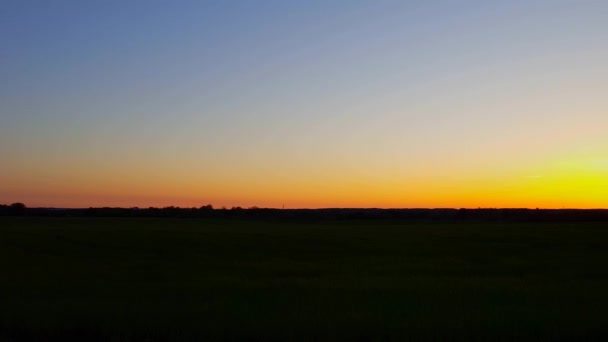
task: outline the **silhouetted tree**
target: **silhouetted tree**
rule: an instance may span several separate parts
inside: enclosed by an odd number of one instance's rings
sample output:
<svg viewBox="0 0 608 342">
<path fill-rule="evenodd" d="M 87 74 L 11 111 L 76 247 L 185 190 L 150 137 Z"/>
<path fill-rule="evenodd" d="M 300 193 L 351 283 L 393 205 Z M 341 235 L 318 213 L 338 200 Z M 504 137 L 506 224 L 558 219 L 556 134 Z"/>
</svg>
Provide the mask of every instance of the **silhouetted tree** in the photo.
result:
<svg viewBox="0 0 608 342">
<path fill-rule="evenodd" d="M 21 215 L 25 213 L 26 208 L 25 204 L 18 202 L 11 204 L 8 209 L 9 213 L 13 215 Z"/>
<path fill-rule="evenodd" d="M 22 210 L 26 208 L 25 204 L 18 202 L 14 203 L 13 203 L 9 206 L 13 209 L 18 210 Z"/>
</svg>

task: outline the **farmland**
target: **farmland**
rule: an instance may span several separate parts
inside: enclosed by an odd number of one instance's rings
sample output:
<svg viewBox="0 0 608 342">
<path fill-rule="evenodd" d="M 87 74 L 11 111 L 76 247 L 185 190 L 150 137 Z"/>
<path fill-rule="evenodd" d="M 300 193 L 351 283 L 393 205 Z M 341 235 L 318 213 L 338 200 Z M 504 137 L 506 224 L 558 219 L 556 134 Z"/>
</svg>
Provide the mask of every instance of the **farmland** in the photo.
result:
<svg viewBox="0 0 608 342">
<path fill-rule="evenodd" d="M 608 223 L 582 223 L 416 222 L 381 220 L 318 220 L 313 222 L 220 218 L 0 217 L 0 340 L 111 340 L 172 341 L 205 340 L 476 340 L 511 340 L 600 339 L 608 334 Z"/>
</svg>

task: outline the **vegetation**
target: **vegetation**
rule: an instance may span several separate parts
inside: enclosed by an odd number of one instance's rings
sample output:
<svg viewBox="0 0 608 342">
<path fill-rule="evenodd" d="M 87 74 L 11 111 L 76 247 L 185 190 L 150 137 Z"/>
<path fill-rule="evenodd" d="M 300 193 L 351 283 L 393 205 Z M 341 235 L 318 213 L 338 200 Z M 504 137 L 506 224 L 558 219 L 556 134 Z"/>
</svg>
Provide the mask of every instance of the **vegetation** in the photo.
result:
<svg viewBox="0 0 608 342">
<path fill-rule="evenodd" d="M 608 336 L 608 250 L 608 223 L 576 223 L 427 222 L 343 219 L 310 221 L 212 218 L 0 217 L 0 340 L 14 341 L 77 340 L 140 340 L 144 341 L 217 340 L 489 340 L 603 339 Z"/>
</svg>

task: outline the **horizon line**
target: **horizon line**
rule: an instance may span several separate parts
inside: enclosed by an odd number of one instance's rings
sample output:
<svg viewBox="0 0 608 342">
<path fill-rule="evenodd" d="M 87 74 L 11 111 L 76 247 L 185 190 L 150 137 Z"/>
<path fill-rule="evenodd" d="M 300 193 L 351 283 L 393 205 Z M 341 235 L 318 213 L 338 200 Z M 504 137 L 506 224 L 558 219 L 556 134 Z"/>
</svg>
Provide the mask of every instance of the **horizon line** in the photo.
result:
<svg viewBox="0 0 608 342">
<path fill-rule="evenodd" d="M 599 207 L 577 208 L 570 207 L 556 208 L 534 207 L 318 207 L 320 208 L 304 207 L 285 208 L 277 207 L 260 207 L 254 206 L 246 207 L 236 206 L 228 207 L 224 206 L 218 207 L 211 206 L 202 210 L 293 210 L 556 210 L 608 210 L 608 208 Z M 145 207 L 133 206 L 128 207 L 114 206 L 99 206 L 77 207 L 62 207 L 46 206 L 28 207 L 26 204 L 27 209 L 69 210 L 105 209 L 121 209 L 138 210 L 161 209 L 202 209 L 208 205 L 196 207 L 164 206 L 160 207 L 150 206 Z M 11 206 L 11 204 L 0 204 L 0 206 Z M 14 202 L 13 204 L 22 202 Z"/>
</svg>

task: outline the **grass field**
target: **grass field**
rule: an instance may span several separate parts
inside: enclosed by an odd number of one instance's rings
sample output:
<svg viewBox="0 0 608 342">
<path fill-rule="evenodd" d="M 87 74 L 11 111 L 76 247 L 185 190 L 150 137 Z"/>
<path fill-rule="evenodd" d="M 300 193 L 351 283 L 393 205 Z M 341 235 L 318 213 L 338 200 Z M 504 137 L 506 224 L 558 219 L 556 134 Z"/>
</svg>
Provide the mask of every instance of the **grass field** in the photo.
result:
<svg viewBox="0 0 608 342">
<path fill-rule="evenodd" d="M 382 221 L 335 221 L 300 223 L 208 219 L 116 218 L 0 218 L 0 341 L 82 340 L 143 341 L 218 340 L 520 340 L 602 339 L 608 337 L 608 224 L 604 223 L 402 223 Z"/>
</svg>

